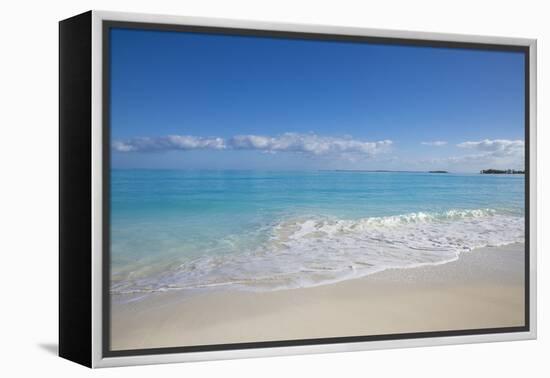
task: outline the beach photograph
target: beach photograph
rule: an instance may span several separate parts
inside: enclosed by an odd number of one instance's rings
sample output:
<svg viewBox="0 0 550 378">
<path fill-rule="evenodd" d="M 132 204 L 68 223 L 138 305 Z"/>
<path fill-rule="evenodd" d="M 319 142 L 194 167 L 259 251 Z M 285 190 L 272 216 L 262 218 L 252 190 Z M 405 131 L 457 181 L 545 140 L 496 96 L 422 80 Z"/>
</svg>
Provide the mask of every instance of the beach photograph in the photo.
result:
<svg viewBox="0 0 550 378">
<path fill-rule="evenodd" d="M 197 32 L 144 30 L 114 27 L 109 34 L 109 238 L 108 255 L 109 351 L 115 351 L 288 341 L 443 332 L 509 329 L 526 325 L 526 227 L 525 60 L 522 52 L 383 43 Z"/>
</svg>

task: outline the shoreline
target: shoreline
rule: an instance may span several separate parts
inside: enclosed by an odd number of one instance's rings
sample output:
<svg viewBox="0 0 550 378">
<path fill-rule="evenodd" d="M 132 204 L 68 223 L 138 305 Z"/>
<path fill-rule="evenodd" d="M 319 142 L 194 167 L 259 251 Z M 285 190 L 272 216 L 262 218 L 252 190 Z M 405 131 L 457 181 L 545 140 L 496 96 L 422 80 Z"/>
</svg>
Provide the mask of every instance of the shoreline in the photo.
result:
<svg viewBox="0 0 550 378">
<path fill-rule="evenodd" d="M 458 259 L 447 263 L 400 269 L 388 269 L 359 278 L 312 287 L 259 292 L 234 290 L 204 291 L 190 295 L 182 291 L 152 293 L 138 300 L 112 303 L 111 338 L 112 350 L 284 340 L 383 334 L 520 326 L 524 324 L 524 243 L 516 243 L 498 247 L 488 247 L 461 253 Z"/>
</svg>

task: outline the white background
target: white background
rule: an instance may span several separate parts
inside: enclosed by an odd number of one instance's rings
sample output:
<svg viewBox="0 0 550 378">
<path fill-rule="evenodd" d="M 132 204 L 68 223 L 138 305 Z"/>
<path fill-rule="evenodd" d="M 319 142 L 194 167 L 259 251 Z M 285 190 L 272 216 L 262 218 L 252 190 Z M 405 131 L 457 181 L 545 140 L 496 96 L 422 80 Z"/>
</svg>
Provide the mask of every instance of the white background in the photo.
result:
<svg viewBox="0 0 550 378">
<path fill-rule="evenodd" d="M 160 0 L 96 1 L 22 1 L 5 1 L 1 7 L 1 59 L 0 166 L 2 174 L 0 201 L 1 230 L 0 237 L 0 375 L 5 377 L 50 375 L 73 377 L 88 376 L 113 377 L 118 376 L 211 377 L 377 376 L 430 377 L 505 376 L 550 376 L 550 337 L 546 288 L 550 285 L 545 259 L 548 231 L 543 235 L 544 224 L 540 213 L 547 211 L 541 188 L 548 188 L 549 135 L 546 127 L 550 80 L 545 71 L 549 60 L 546 44 L 550 39 L 550 12 L 542 1 L 484 1 L 480 0 L 442 1 L 413 0 L 372 2 L 368 1 L 233 0 L 171 1 Z M 57 340 L 57 251 L 58 109 L 58 21 L 90 9 L 129 11 L 349 26 L 538 38 L 539 86 L 538 96 L 539 194 L 539 340 L 515 342 L 287 357 L 109 369 L 92 371 L 54 356 Z"/>
</svg>

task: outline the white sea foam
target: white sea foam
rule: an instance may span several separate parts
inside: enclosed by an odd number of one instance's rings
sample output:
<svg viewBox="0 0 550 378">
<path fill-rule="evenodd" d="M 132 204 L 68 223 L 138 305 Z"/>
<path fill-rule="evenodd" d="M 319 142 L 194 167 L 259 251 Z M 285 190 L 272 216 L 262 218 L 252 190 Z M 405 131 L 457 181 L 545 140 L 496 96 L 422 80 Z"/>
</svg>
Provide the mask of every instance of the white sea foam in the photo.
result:
<svg viewBox="0 0 550 378">
<path fill-rule="evenodd" d="M 270 231 L 270 239 L 253 250 L 242 250 L 222 255 L 206 256 L 178 264 L 160 273 L 150 274 L 130 274 L 113 281 L 111 289 L 114 294 L 147 292 L 186 289 L 215 288 L 233 288 L 245 290 L 273 290 L 314 286 L 360 277 L 389 268 L 409 268 L 424 265 L 436 265 L 456 260 L 461 252 L 487 246 L 496 246 L 524 241 L 524 217 L 500 212 L 490 209 L 452 210 L 441 213 L 426 213 L 420 212 L 394 216 L 356 219 L 336 219 L 323 217 L 286 219 L 275 225 Z"/>
</svg>

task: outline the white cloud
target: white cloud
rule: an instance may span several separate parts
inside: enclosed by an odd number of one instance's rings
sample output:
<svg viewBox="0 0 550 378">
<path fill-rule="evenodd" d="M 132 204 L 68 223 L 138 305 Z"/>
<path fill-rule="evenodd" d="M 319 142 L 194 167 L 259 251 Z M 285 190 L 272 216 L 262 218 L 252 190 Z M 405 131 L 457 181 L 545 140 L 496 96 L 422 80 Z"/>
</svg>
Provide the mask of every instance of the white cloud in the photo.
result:
<svg viewBox="0 0 550 378">
<path fill-rule="evenodd" d="M 428 141 L 424 142 L 421 142 L 422 145 L 433 146 L 439 147 L 442 146 L 447 145 L 447 141 Z"/>
<path fill-rule="evenodd" d="M 114 141 L 112 145 L 113 149 L 118 152 L 129 152 L 136 151 L 137 147 L 132 143 L 128 142 Z"/>
<path fill-rule="evenodd" d="M 417 161 L 430 169 L 445 169 L 463 171 L 478 171 L 482 169 L 524 169 L 524 141 L 520 140 L 510 140 L 500 139 L 492 140 L 486 139 L 478 141 L 467 141 L 455 145 L 459 148 L 471 152 L 461 155 L 421 160 Z"/>
<path fill-rule="evenodd" d="M 255 150 L 267 153 L 292 152 L 308 154 L 317 156 L 335 154 L 348 156 L 352 155 L 371 156 L 388 151 L 392 144 L 391 140 L 385 140 L 373 142 L 358 140 L 348 137 L 341 138 L 320 136 L 313 134 L 286 133 L 275 137 L 256 135 L 238 135 L 226 140 L 219 138 L 207 138 L 191 136 L 184 136 L 175 135 L 153 138 L 145 137 L 132 139 L 125 141 L 116 141 L 111 145 L 116 152 L 144 152 L 174 150 L 215 149 Z"/>
<path fill-rule="evenodd" d="M 524 153 L 524 141 L 520 140 L 506 140 L 502 139 L 492 140 L 487 139 L 480 141 L 469 141 L 458 144 L 457 146 L 461 148 L 473 150 L 482 152 L 487 155 L 498 157 L 515 156 L 519 156 L 523 157 Z"/>
<path fill-rule="evenodd" d="M 500 139 L 492 140 L 487 139 L 479 141 L 468 141 L 455 145 L 462 149 L 472 151 L 472 153 L 463 155 L 434 159 L 424 162 L 436 166 L 443 166 L 452 168 L 456 168 L 468 171 L 492 168 L 499 169 L 521 169 L 524 165 L 524 141 L 520 140 L 508 140 Z"/>
<path fill-rule="evenodd" d="M 232 138 L 228 141 L 228 145 L 235 149 L 242 149 L 257 150 L 273 152 L 285 151 L 320 155 L 352 153 L 371 156 L 388 150 L 393 142 L 389 140 L 385 140 L 373 142 L 353 139 L 349 137 L 342 138 L 319 136 L 315 134 L 308 134 L 286 133 L 279 136 L 273 137 L 253 135 L 239 135 Z"/>
<path fill-rule="evenodd" d="M 218 150 L 226 148 L 225 141 L 221 138 L 209 138 L 181 135 L 172 135 L 168 136 L 152 138 L 146 137 L 135 138 L 125 141 L 115 141 L 112 145 L 113 149 L 118 152 L 146 152 L 172 150 L 217 149 Z"/>
</svg>

